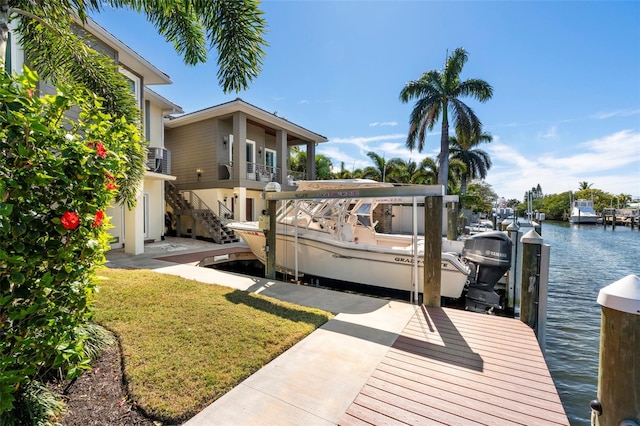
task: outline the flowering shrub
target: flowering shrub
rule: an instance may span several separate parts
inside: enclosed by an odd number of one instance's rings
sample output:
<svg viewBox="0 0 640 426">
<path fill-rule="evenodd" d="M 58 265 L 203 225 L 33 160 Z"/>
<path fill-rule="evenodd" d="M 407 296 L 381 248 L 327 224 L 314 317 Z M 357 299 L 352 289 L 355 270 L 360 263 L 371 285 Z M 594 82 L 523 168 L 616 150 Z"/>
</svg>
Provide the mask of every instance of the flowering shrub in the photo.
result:
<svg viewBox="0 0 640 426">
<path fill-rule="evenodd" d="M 104 112 L 97 98 L 85 91 L 60 87 L 57 95 L 40 97 L 36 96 L 37 75 L 26 68 L 22 76 L 12 78 L 4 73 L 0 74 L 0 420 L 10 414 L 19 401 L 21 390 L 34 381 L 44 381 L 51 373 L 62 374 L 71 379 L 90 366 L 83 345 L 86 334 L 80 331 L 90 318 L 90 306 L 95 268 L 104 262 L 104 253 L 108 246 L 106 209 L 115 195 L 121 179 L 125 178 L 131 163 L 125 152 L 142 151 L 137 123 L 129 123 L 123 118 L 114 118 Z"/>
</svg>

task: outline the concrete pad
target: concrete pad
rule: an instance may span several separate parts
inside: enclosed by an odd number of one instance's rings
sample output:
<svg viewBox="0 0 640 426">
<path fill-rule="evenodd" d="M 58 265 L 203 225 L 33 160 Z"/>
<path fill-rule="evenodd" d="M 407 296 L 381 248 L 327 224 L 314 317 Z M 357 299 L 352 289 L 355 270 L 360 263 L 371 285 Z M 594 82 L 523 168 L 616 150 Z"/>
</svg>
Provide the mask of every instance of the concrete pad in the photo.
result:
<svg viewBox="0 0 640 426">
<path fill-rule="evenodd" d="M 185 424 L 190 426 L 216 423 L 217 419 L 225 419 L 220 422 L 229 425 L 274 424 L 301 424 L 310 425 L 337 424 L 385 355 L 397 336 L 414 314 L 412 305 L 394 304 L 398 306 L 385 306 L 371 313 L 358 315 L 340 314 L 264 367 Z M 385 323 L 386 330 L 369 327 L 366 323 L 379 324 L 387 314 L 393 319 Z"/>
</svg>

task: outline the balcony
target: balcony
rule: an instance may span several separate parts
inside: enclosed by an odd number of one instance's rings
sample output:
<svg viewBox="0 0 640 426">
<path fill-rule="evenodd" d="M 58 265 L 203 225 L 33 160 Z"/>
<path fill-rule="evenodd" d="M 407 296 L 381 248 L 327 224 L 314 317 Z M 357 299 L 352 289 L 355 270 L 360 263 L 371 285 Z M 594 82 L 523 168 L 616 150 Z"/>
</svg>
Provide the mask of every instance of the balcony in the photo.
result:
<svg viewBox="0 0 640 426">
<path fill-rule="evenodd" d="M 147 160 L 146 165 L 148 171 L 169 175 L 171 174 L 171 152 L 165 148 L 157 147 L 147 147 Z"/>
<path fill-rule="evenodd" d="M 241 181 L 271 182 L 280 182 L 280 168 L 251 162 L 246 162 L 246 171 L 245 175 L 241 177 Z M 234 171 L 232 162 L 219 163 L 220 171 L 220 180 L 227 180 L 229 181 L 234 180 Z"/>
</svg>

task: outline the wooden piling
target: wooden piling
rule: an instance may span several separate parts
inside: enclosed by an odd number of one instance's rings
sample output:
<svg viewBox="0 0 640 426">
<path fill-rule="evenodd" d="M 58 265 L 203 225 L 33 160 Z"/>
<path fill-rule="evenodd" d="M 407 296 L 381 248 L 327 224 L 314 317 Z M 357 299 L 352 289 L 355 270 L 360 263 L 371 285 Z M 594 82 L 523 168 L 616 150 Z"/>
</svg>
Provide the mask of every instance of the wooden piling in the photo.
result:
<svg viewBox="0 0 640 426">
<path fill-rule="evenodd" d="M 634 275 L 630 275 L 600 290 L 597 301 L 602 307 L 599 363 L 597 401 L 592 401 L 591 405 L 596 415 L 596 426 L 615 426 L 635 423 L 622 423 L 626 420 L 633 420 L 637 423 L 640 417 L 640 278 Z"/>
<path fill-rule="evenodd" d="M 428 307 L 440 307 L 441 279 L 442 222 L 442 218 L 443 196 L 425 196 L 424 257 L 423 298 L 423 304 Z"/>
<path fill-rule="evenodd" d="M 266 232 L 266 257 L 267 261 L 266 263 L 265 278 L 270 279 L 276 279 L 276 222 L 277 200 L 268 200 L 267 202 L 268 206 L 269 228 Z"/>
<path fill-rule="evenodd" d="M 522 261 L 521 290 L 520 295 L 521 299 L 520 304 L 520 320 L 528 325 L 535 330 L 537 325 L 537 320 L 539 288 L 540 272 L 541 248 L 543 240 L 534 230 L 529 230 L 521 239 L 523 248 Z"/>
<path fill-rule="evenodd" d="M 615 210 L 613 210 L 612 219 L 612 230 L 615 230 L 616 224 L 616 214 Z"/>
</svg>

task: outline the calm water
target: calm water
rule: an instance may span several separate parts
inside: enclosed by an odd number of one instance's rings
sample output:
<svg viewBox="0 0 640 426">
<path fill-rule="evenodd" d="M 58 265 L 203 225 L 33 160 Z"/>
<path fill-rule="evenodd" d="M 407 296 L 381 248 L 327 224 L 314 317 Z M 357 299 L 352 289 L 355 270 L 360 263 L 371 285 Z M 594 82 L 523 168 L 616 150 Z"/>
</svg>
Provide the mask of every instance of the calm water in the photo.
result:
<svg viewBox="0 0 640 426">
<path fill-rule="evenodd" d="M 598 367 L 600 323 L 601 308 L 596 301 L 600 289 L 630 274 L 640 275 L 640 231 L 619 226 L 613 231 L 610 226 L 605 230 L 601 225 L 581 226 L 558 223 L 544 222 L 542 229 L 543 243 L 551 245 L 547 325 L 547 336 L 545 357 L 567 414 L 572 425 L 590 425 L 590 414 L 589 401 L 596 398 Z"/>
</svg>

